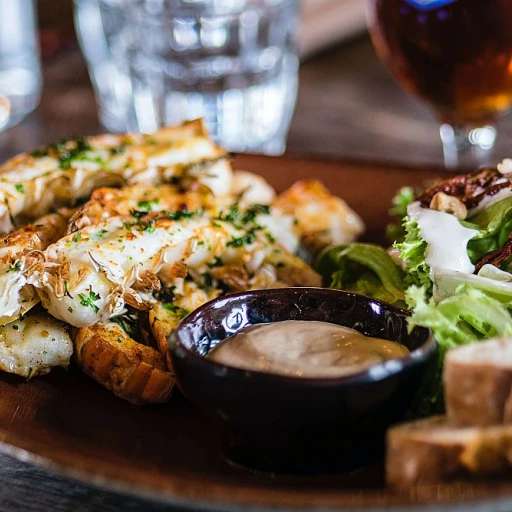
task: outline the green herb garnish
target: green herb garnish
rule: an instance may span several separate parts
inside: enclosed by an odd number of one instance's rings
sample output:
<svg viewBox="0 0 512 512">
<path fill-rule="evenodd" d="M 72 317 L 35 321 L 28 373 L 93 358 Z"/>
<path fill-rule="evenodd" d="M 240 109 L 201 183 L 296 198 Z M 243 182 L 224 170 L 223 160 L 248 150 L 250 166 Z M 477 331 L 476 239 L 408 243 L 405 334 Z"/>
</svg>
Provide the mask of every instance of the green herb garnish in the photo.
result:
<svg viewBox="0 0 512 512">
<path fill-rule="evenodd" d="M 88 295 L 82 294 L 84 293 L 79 293 L 78 296 L 81 299 L 80 304 L 85 307 L 89 307 L 93 309 L 94 313 L 98 313 L 99 309 L 99 307 L 93 303 L 101 299 L 100 295 L 96 293 L 90 287 Z"/>
</svg>

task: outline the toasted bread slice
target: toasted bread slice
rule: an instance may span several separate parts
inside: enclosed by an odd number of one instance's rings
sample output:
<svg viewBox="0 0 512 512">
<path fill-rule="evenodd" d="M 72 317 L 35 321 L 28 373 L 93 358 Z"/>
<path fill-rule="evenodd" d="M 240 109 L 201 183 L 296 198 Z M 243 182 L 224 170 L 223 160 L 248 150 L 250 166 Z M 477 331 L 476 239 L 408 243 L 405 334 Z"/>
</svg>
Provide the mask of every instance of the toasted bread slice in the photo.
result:
<svg viewBox="0 0 512 512">
<path fill-rule="evenodd" d="M 445 360 L 443 376 L 447 414 L 452 422 L 464 425 L 470 425 L 481 426 L 512 423 L 512 338 L 502 338 L 489 340 L 456 348 L 448 352 Z"/>
<path fill-rule="evenodd" d="M 389 485 L 396 488 L 404 488 L 424 484 L 431 484 L 470 476 L 496 473 L 507 470 L 511 467 L 512 457 L 512 426 L 497 426 L 481 428 L 475 427 L 458 427 L 451 425 L 445 416 L 434 416 L 434 417 L 403 424 L 390 429 L 387 436 L 386 478 Z"/>
<path fill-rule="evenodd" d="M 136 405 L 165 402 L 170 397 L 175 381 L 174 376 L 167 371 L 164 357 L 155 349 L 137 342 L 116 324 L 110 323 L 102 325 L 96 325 L 75 330 L 73 339 L 74 343 L 76 360 L 85 372 L 103 386 L 118 396 Z"/>
</svg>

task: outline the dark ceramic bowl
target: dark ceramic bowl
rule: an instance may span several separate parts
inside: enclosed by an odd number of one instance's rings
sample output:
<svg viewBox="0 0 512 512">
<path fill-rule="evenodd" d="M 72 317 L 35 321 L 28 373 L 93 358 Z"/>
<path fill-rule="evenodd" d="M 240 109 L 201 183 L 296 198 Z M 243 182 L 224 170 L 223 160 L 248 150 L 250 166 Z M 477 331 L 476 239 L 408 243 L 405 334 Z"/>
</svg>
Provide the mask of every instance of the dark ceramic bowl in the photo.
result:
<svg viewBox="0 0 512 512">
<path fill-rule="evenodd" d="M 436 355 L 436 344 L 428 329 L 416 327 L 411 334 L 407 333 L 406 312 L 385 303 L 352 293 L 323 288 L 285 288 L 252 291 L 215 299 L 186 317 L 173 332 L 168 341 L 180 391 L 198 408 L 211 418 L 223 431 L 227 458 L 240 464 L 264 470 L 292 473 L 318 473 L 354 469 L 378 457 L 382 452 L 385 430 L 402 418 L 425 380 L 433 371 Z M 325 321 L 353 328 L 367 335 L 396 341 L 406 345 L 412 352 L 407 358 L 389 361 L 353 375 L 339 378 L 302 378 L 276 375 L 239 369 L 208 360 L 204 356 L 221 341 L 251 324 L 291 320 Z"/>
</svg>

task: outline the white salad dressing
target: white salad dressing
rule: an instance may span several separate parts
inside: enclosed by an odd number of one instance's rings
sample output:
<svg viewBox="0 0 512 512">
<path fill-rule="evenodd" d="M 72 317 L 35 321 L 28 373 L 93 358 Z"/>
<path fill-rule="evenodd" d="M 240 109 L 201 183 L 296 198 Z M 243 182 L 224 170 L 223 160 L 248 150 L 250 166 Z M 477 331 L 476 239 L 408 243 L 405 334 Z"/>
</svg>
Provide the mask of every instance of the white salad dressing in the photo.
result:
<svg viewBox="0 0 512 512">
<path fill-rule="evenodd" d="M 433 282 L 436 274 L 445 271 L 455 271 L 472 274 L 475 269 L 467 253 L 467 243 L 478 234 L 477 230 L 464 227 L 454 215 L 422 207 L 417 201 L 408 206 L 408 215 L 417 222 L 421 236 L 427 243 L 426 261 L 430 268 L 430 278 Z"/>
</svg>

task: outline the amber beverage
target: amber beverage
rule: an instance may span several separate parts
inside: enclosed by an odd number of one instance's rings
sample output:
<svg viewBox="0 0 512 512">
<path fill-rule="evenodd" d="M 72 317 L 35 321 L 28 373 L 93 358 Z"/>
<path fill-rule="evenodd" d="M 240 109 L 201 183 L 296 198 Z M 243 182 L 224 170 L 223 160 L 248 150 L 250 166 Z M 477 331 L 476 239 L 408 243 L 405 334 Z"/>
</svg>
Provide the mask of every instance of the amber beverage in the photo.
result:
<svg viewBox="0 0 512 512">
<path fill-rule="evenodd" d="M 402 86 L 428 103 L 436 110 L 442 121 L 452 124 L 487 123 L 512 106 L 512 0 L 366 0 L 368 23 L 374 45 L 380 57 Z"/>
</svg>

